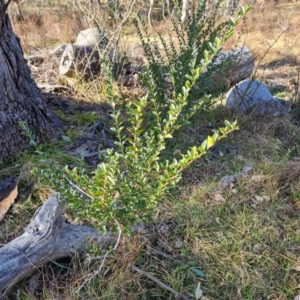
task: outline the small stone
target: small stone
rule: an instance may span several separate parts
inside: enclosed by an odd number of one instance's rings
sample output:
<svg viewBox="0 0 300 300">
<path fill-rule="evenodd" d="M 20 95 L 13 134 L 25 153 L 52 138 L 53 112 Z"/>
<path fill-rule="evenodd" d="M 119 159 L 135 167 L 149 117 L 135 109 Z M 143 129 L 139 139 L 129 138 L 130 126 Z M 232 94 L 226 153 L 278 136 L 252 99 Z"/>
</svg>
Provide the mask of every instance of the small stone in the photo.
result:
<svg viewBox="0 0 300 300">
<path fill-rule="evenodd" d="M 222 191 L 226 190 L 227 189 L 232 189 L 234 185 L 234 183 L 236 180 L 236 176 L 234 175 L 229 175 L 224 177 L 223 177 L 219 183 L 217 187 L 217 190 L 221 192 Z"/>
<path fill-rule="evenodd" d="M 249 176 L 253 174 L 253 171 L 254 169 L 252 164 L 248 164 L 250 165 L 246 165 L 243 169 L 243 174 Z"/>
</svg>

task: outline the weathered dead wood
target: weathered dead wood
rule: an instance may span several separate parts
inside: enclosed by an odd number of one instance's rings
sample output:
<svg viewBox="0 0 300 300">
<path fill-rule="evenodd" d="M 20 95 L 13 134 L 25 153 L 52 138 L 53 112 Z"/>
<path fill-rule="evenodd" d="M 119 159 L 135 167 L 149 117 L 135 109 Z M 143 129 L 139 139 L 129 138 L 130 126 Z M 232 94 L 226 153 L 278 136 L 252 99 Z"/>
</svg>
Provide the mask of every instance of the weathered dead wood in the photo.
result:
<svg viewBox="0 0 300 300">
<path fill-rule="evenodd" d="M 37 211 L 30 223 L 25 230 L 23 234 L 0 249 L 0 300 L 2 300 L 10 288 L 11 288 L 21 280 L 29 276 L 38 268 L 50 261 L 69 256 L 73 253 L 83 251 L 90 242 L 93 241 L 99 244 L 104 248 L 116 242 L 116 237 L 112 235 L 99 234 L 98 230 L 86 226 L 74 225 L 66 223 L 62 218 L 63 208 L 58 199 L 58 193 L 49 198 Z"/>
<path fill-rule="evenodd" d="M 32 55 L 28 56 L 24 56 L 24 59 L 28 62 L 34 61 L 35 62 L 37 61 L 41 63 L 44 62 L 45 59 L 51 56 L 61 55 L 65 49 L 67 47 L 64 45 L 59 45 L 61 46 L 57 46 L 54 50 L 50 51 L 49 52 L 48 54 Z"/>
<path fill-rule="evenodd" d="M 0 185 L 0 221 L 2 220 L 9 209 L 14 202 L 18 194 L 18 186 L 17 181 L 13 178 L 7 178 L 7 179 L 1 182 Z"/>
<path fill-rule="evenodd" d="M 41 84 L 37 84 L 39 88 L 40 89 L 44 91 L 45 92 L 57 92 L 66 91 L 70 90 L 70 88 L 66 86 L 60 85 L 54 85 L 46 83 L 39 83 Z"/>
<path fill-rule="evenodd" d="M 101 68 L 101 64 L 100 55 L 97 47 L 85 46 L 77 45 L 73 45 L 69 44 L 66 48 L 63 53 L 61 59 L 59 69 L 60 74 L 68 77 L 72 77 L 76 76 L 78 77 L 82 77 L 86 80 L 94 77 L 100 73 Z"/>
<path fill-rule="evenodd" d="M 0 248 L 0 300 L 3 300 L 8 291 L 21 280 L 29 276 L 36 271 L 36 269 L 44 265 L 50 261 L 69 256 L 73 253 L 84 251 L 88 245 L 92 242 L 99 244 L 104 249 L 111 245 L 115 244 L 120 236 L 112 233 L 104 234 L 99 233 L 95 228 L 84 226 L 71 224 L 64 221 L 62 216 L 63 212 L 63 207 L 59 202 L 59 194 L 55 194 L 48 199 L 36 212 L 31 221 L 24 231 L 22 235 Z M 133 228 L 134 233 L 150 241 L 154 241 L 157 237 L 157 232 L 146 226 L 136 224 Z"/>
</svg>

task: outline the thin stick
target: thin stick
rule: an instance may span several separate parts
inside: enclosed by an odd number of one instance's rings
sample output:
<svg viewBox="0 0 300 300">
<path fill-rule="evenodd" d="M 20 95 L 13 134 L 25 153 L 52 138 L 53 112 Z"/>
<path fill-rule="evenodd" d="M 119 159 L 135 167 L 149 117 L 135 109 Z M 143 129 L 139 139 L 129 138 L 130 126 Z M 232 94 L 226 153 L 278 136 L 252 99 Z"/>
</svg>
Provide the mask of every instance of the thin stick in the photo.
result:
<svg viewBox="0 0 300 300">
<path fill-rule="evenodd" d="M 116 250 L 120 242 L 122 235 L 122 229 L 118 221 L 115 218 L 115 221 L 117 224 L 119 231 L 118 238 L 115 245 L 113 249 L 107 252 L 103 257 L 101 255 L 101 258 L 103 258 L 101 263 L 97 271 L 96 271 L 90 276 L 84 280 L 84 281 L 79 287 L 76 291 L 78 294 L 83 287 L 85 285 L 90 282 L 90 281 L 101 273 L 103 267 L 107 257 L 108 257 L 111 252 Z"/>
<path fill-rule="evenodd" d="M 93 197 L 92 197 L 79 187 L 66 177 L 64 178 L 79 192 L 86 197 L 92 200 L 93 200 Z"/>
<path fill-rule="evenodd" d="M 150 253 L 148 254 L 152 254 L 156 255 L 154 254 L 160 255 L 171 260 L 180 264 L 183 265 L 188 266 L 185 263 L 177 259 L 175 259 L 171 256 L 156 249 L 149 246 L 147 246 L 147 250 L 148 249 Z"/>
<path fill-rule="evenodd" d="M 269 247 L 266 247 L 269 251 L 274 253 L 282 257 L 283 258 L 287 259 L 289 261 L 294 263 L 298 266 L 300 266 L 300 262 L 288 257 L 289 256 L 284 255 L 273 249 Z"/>
<path fill-rule="evenodd" d="M 191 299 L 182 294 L 176 291 L 162 282 L 161 281 L 150 274 L 138 268 L 134 265 L 133 264 L 129 264 L 131 268 L 140 274 L 147 277 L 156 283 L 163 288 L 169 291 L 175 295 L 177 300 L 181 298 L 185 300 L 189 300 Z"/>
</svg>

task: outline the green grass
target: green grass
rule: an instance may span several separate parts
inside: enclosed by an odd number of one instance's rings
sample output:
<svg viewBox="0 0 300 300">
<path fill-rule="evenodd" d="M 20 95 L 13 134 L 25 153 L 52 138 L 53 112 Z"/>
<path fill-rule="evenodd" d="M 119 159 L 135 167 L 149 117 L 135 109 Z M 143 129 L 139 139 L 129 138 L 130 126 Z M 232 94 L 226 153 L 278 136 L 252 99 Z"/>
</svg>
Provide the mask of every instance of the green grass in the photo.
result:
<svg viewBox="0 0 300 300">
<path fill-rule="evenodd" d="M 286 119 L 260 121 L 243 118 L 239 120 L 240 130 L 232 134 L 218 146 L 223 155 L 214 150 L 202 160 L 193 164 L 183 175 L 183 180 L 177 188 L 166 197 L 156 211 L 156 221 L 172 223 L 172 232 L 159 234 L 158 243 L 149 246 L 166 254 L 166 257 L 150 253 L 146 243 L 133 237 L 127 237 L 120 245 L 117 251 L 106 259 L 102 273 L 76 293 L 85 278 L 98 269 L 103 259 L 95 260 L 89 264 L 83 259 L 75 258 L 62 267 L 52 264 L 40 269 L 37 276 L 38 288 L 30 290 L 28 279 L 20 284 L 11 293 L 15 295 L 19 293 L 20 299 L 38 299 L 38 291 L 42 291 L 43 299 L 63 298 L 70 299 L 174 299 L 173 295 L 148 279 L 138 274 L 128 266 L 129 261 L 161 281 L 192 299 L 199 280 L 206 299 L 291 299 L 299 293 L 299 272 L 294 269 L 300 256 L 299 219 L 298 215 L 300 187 L 299 178 L 291 182 L 288 189 L 281 190 L 276 177 L 296 153 L 290 150 L 299 142 L 299 129 Z M 17 203 L 1 224 L 1 243 L 6 243 L 18 235 L 29 221 L 35 210 L 52 191 L 46 186 L 42 186 L 37 178 L 30 177 L 30 170 L 34 167 L 44 168 L 47 162 L 54 159 L 62 165 L 75 161 L 64 153 L 61 148 L 45 146 L 45 153 L 41 155 L 26 153 L 10 163 L 23 165 L 22 179 L 25 186 L 31 179 L 34 187 L 26 201 Z M 204 115 L 190 126 L 179 132 L 171 143 L 170 156 L 179 148 L 182 152 L 190 145 L 198 141 L 200 137 L 208 134 L 226 117 L 226 112 L 214 111 L 208 116 L 214 120 L 212 126 L 205 126 L 206 120 Z M 215 189 L 219 180 L 225 175 L 237 175 L 237 181 L 233 189 L 222 194 L 223 200 L 215 196 Z M 245 176 L 241 173 L 244 166 L 251 163 L 255 167 L 253 176 L 264 175 L 261 180 Z M 81 124 L 94 120 L 94 115 L 89 113 L 80 118 L 71 119 Z M 91 256 L 103 256 L 103 253 L 97 247 L 90 249 Z M 204 272 L 205 278 L 198 277 L 189 267 L 194 267 Z M 179 238 L 183 244 L 178 248 L 174 247 Z M 63 275 L 63 281 L 56 278 L 58 273 Z M 268 196 L 263 201 L 258 197 Z"/>
<path fill-rule="evenodd" d="M 23 300 L 52 299 L 129 299 L 175 299 L 172 294 L 152 281 L 134 271 L 129 264 L 133 264 L 152 275 L 162 282 L 192 299 L 199 280 L 204 294 L 203 300 L 235 299 L 240 300 L 290 300 L 300 293 L 300 274 L 294 267 L 299 266 L 300 244 L 299 214 L 300 208 L 300 172 L 286 165 L 299 156 L 300 130 L 290 119 L 268 119 L 245 117 L 230 114 L 219 106 L 209 111 L 196 114 L 189 125 L 176 132 L 163 155 L 170 160 L 184 152 L 191 146 L 199 144 L 215 129 L 222 126 L 225 119 L 233 121 L 237 118 L 240 129 L 223 140 L 202 159 L 194 163 L 184 172 L 182 181 L 161 202 L 154 215 L 154 225 L 161 224 L 157 228 L 158 240 L 153 244 L 133 236 L 125 236 L 116 250 L 103 261 L 105 252 L 99 246 L 92 244 L 87 253 L 96 259 L 88 260 L 87 254 L 48 264 L 38 269 L 31 281 L 27 279 L 17 285 L 11 292 L 11 297 Z M 33 168 L 46 169 L 53 160 L 62 167 L 68 164 L 77 164 L 79 159 L 69 156 L 64 149 L 77 140 L 84 128 L 103 119 L 96 111 L 76 111 L 71 114 L 56 109 L 56 114 L 68 124 L 64 133 L 72 142 L 62 141 L 42 145 L 40 153 L 30 151 L 1 163 L 0 178 L 20 173 L 20 198 L 0 224 L 0 243 L 5 244 L 21 234 L 36 210 L 53 191 L 50 187 L 31 172 Z M 77 98 L 92 99 L 96 104 L 107 91 L 104 84 L 77 85 L 76 90 Z M 236 175 L 237 180 L 233 188 L 220 194 L 216 189 L 219 181 L 226 175 Z M 243 167 L 250 164 L 254 167 L 253 175 L 248 177 L 242 174 Z M 103 263 L 102 273 L 83 286 L 84 280 L 95 273 Z M 67 215 L 69 221 L 76 221 L 76 212 Z M 203 278 L 192 271 L 192 267 L 205 273 Z M 123 97 L 128 101 L 131 91 Z M 169 227 L 171 231 L 164 231 L 161 227 Z M 288 94 L 275 94 L 285 98 Z M 161 254 L 150 250 L 157 249 Z M 178 246 L 178 239 L 183 243 Z"/>
</svg>

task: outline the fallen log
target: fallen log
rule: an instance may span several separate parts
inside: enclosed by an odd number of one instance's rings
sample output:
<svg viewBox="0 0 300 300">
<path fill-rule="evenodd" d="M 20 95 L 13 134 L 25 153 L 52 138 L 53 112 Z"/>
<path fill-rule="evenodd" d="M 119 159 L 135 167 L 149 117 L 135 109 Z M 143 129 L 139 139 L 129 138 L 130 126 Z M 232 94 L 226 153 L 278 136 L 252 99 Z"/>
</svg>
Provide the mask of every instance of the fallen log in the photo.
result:
<svg viewBox="0 0 300 300">
<path fill-rule="evenodd" d="M 99 74 L 101 70 L 101 61 L 99 51 L 97 47 L 74 45 L 69 44 L 65 49 L 60 60 L 59 73 L 68 77 L 74 77 L 74 76 L 88 80 L 93 78 Z"/>
<path fill-rule="evenodd" d="M 104 248 L 116 242 L 116 236 L 111 234 L 101 234 L 94 228 L 66 223 L 62 218 L 63 208 L 58 199 L 59 195 L 55 194 L 46 201 L 37 211 L 22 235 L 0 248 L 0 299 L 2 300 L 10 289 L 21 280 L 31 275 L 38 268 L 50 261 L 69 256 L 73 253 L 85 250 L 88 244 L 93 241 L 99 244 Z"/>
<path fill-rule="evenodd" d="M 62 258 L 68 257 L 73 253 L 79 253 L 84 251 L 91 242 L 97 243 L 104 249 L 108 249 L 108 247 L 114 245 L 119 241 L 120 235 L 111 233 L 105 234 L 101 234 L 97 229 L 85 226 L 71 224 L 63 220 L 63 207 L 59 201 L 59 194 L 55 194 L 48 199 L 36 212 L 30 223 L 25 229 L 22 235 L 0 248 L 0 300 L 4 299 L 10 289 L 23 279 L 27 278 L 39 268 L 49 262 Z M 157 239 L 157 232 L 147 226 L 137 224 L 133 228 L 133 232 L 143 238 L 152 242 Z"/>
</svg>

